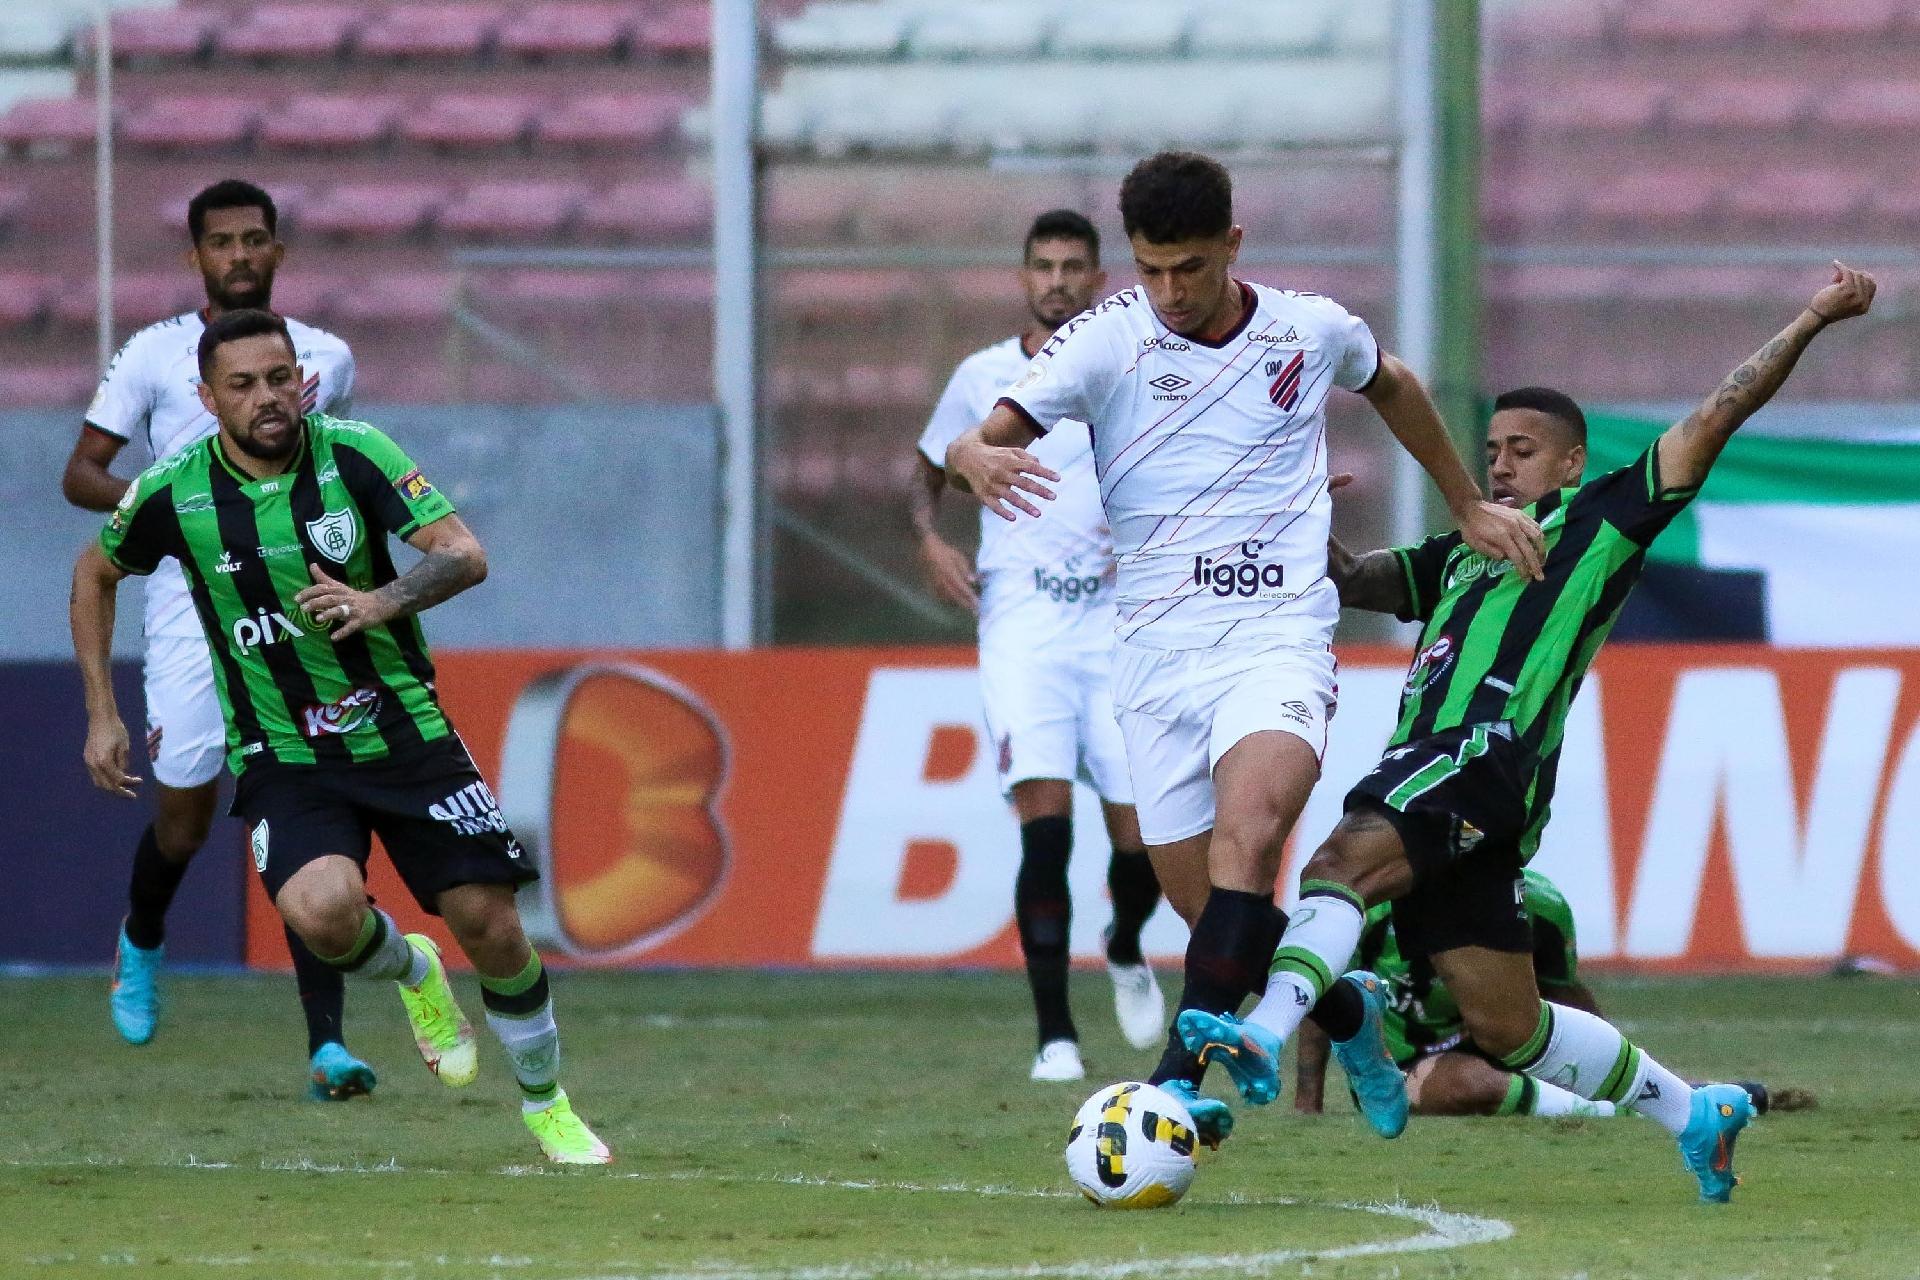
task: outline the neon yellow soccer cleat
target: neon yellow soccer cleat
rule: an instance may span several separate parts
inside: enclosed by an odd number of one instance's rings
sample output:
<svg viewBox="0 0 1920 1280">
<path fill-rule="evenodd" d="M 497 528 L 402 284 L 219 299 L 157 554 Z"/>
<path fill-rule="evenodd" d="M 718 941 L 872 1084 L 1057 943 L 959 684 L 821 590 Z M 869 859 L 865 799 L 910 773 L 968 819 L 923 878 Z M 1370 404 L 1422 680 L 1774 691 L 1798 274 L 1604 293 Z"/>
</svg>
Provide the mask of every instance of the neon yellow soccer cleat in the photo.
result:
<svg viewBox="0 0 1920 1280">
<path fill-rule="evenodd" d="M 535 1111 L 523 1111 L 523 1119 L 549 1161 L 560 1164 L 581 1165 L 604 1165 L 613 1162 L 610 1150 L 574 1112 L 564 1091 L 558 1091 L 550 1105 Z"/>
<path fill-rule="evenodd" d="M 415 989 L 399 984 L 399 991 L 415 1036 L 416 1044 L 427 1067 L 448 1087 L 462 1087 L 472 1082 L 477 1074 L 477 1055 L 473 1029 L 455 999 L 435 942 L 422 934 L 406 934 L 407 944 L 426 953 L 430 962 L 428 975 Z"/>
</svg>

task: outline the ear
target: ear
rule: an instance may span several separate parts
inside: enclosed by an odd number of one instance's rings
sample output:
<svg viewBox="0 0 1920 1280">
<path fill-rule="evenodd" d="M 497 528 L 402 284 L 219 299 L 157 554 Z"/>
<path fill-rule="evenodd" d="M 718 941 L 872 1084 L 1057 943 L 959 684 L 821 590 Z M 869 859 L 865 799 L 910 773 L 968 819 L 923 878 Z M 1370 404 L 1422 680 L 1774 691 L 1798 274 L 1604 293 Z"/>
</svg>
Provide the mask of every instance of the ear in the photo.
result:
<svg viewBox="0 0 1920 1280">
<path fill-rule="evenodd" d="M 1567 456 L 1568 475 L 1566 481 L 1568 486 L 1577 485 L 1586 468 L 1587 456 L 1587 446 L 1582 443 L 1573 445 Z"/>
<path fill-rule="evenodd" d="M 1243 229 L 1240 225 L 1236 224 L 1230 228 L 1227 236 L 1228 250 L 1229 248 L 1228 262 L 1231 266 L 1236 261 L 1242 245 L 1243 237 Z"/>
<path fill-rule="evenodd" d="M 217 408 L 210 389 L 204 380 L 196 380 L 195 388 L 201 403 L 208 413 L 218 419 Z"/>
</svg>

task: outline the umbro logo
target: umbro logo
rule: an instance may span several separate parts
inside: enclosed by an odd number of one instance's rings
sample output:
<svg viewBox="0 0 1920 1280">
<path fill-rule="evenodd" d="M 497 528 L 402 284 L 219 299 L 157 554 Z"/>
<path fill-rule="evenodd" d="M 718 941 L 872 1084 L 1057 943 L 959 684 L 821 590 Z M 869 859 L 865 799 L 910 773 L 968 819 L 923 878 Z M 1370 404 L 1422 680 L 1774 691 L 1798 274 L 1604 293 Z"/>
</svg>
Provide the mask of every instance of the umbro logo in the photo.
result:
<svg viewBox="0 0 1920 1280">
<path fill-rule="evenodd" d="M 1190 380 L 1175 374 L 1167 373 L 1149 381 L 1148 385 L 1153 387 L 1163 392 L 1175 392 L 1190 385 Z"/>
</svg>

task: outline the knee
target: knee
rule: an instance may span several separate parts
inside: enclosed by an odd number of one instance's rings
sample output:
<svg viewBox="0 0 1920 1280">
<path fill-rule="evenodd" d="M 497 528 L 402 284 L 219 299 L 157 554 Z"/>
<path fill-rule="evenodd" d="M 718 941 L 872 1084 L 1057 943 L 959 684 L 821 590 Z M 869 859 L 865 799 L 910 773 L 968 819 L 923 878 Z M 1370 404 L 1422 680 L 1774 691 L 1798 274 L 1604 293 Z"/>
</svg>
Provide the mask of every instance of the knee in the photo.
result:
<svg viewBox="0 0 1920 1280">
<path fill-rule="evenodd" d="M 212 815 L 171 815 L 162 813 L 155 816 L 153 824 L 155 843 L 164 857 L 173 862 L 182 863 L 189 861 L 205 843 L 210 832 Z"/>
<path fill-rule="evenodd" d="M 444 905 L 446 922 L 464 952 L 478 965 L 490 961 L 496 964 L 522 962 L 527 944 L 511 895 L 487 895 Z"/>
<path fill-rule="evenodd" d="M 1467 1034 L 1479 1049 L 1497 1059 L 1506 1059 L 1526 1044 L 1539 1024 L 1539 1005 L 1537 1001 L 1517 1001 L 1493 1007 L 1463 1010 L 1463 1020 Z"/>
<path fill-rule="evenodd" d="M 274 902 L 285 923 L 319 956 L 340 957 L 352 948 L 359 937 L 366 907 L 364 895 L 344 891 L 338 886 L 324 883 L 300 884 L 297 878 L 280 891 Z"/>
</svg>

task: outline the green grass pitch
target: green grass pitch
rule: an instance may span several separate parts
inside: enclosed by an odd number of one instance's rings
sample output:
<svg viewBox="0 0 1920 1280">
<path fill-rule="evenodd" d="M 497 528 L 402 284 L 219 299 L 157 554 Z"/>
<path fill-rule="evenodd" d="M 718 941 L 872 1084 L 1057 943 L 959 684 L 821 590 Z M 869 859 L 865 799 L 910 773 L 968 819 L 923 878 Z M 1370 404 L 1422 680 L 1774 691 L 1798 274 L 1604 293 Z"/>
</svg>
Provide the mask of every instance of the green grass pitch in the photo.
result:
<svg viewBox="0 0 1920 1280">
<path fill-rule="evenodd" d="M 1282 1276 L 1345 1277 L 1904 1277 L 1920 1275 L 1920 1088 L 1920 992 L 1901 979 L 1596 981 L 1598 997 L 1637 1039 L 1685 1073 L 1754 1076 L 1817 1090 L 1819 1109 L 1759 1121 L 1738 1149 L 1745 1183 L 1729 1208 L 1701 1207 L 1669 1139 L 1648 1121 L 1418 1120 L 1399 1142 L 1379 1142 L 1341 1102 L 1324 1118 L 1241 1110 L 1240 1129 L 1175 1209 L 1143 1213 L 1096 1212 L 1070 1191 L 1059 1155 L 1071 1113 L 1096 1084 L 1143 1075 L 1151 1061 L 1117 1039 L 1101 975 L 1076 975 L 1074 993 L 1092 1077 L 1082 1086 L 1031 1085 L 1026 991 L 1015 976 L 557 974 L 567 1088 L 619 1157 L 613 1169 L 544 1173 L 519 1119 L 505 1060 L 482 1029 L 482 1078 L 460 1093 L 442 1088 L 418 1064 L 395 996 L 377 987 L 349 987 L 350 1040 L 382 1073 L 375 1097 L 346 1104 L 306 1103 L 290 978 L 173 977 L 160 1037 L 136 1051 L 113 1037 L 100 978 L 0 978 L 0 1277 L 478 1278 L 576 1280 L 675 1276 L 805 1280 Z M 471 980 L 458 982 L 471 1013 L 480 1008 Z"/>
</svg>

